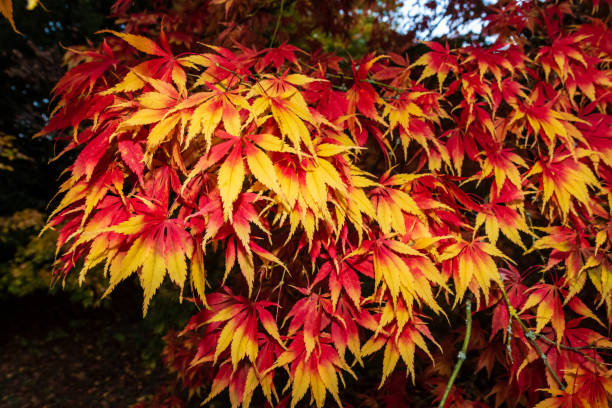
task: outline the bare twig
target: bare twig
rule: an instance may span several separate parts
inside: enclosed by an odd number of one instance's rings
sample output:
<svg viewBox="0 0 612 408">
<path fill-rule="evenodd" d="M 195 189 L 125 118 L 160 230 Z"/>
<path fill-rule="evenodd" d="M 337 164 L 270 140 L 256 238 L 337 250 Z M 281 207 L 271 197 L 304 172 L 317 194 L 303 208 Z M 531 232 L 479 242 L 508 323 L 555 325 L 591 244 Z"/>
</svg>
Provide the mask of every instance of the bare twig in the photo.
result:
<svg viewBox="0 0 612 408">
<path fill-rule="evenodd" d="M 273 45 L 275 41 L 280 24 L 284 9 L 284 0 L 281 0 L 280 9 L 279 13 L 278 14 L 276 23 L 275 28 L 273 34 L 271 38 L 269 47 L 271 48 Z"/>
<path fill-rule="evenodd" d="M 592 344 L 584 346 L 570 346 L 562 344 L 557 344 L 551 339 L 540 333 L 536 333 L 537 337 L 549 344 L 557 346 L 562 349 L 574 352 L 580 355 L 584 358 L 592 362 L 601 367 L 605 367 L 605 364 L 586 354 L 583 350 L 596 350 L 599 348 L 596 344 Z"/>
<path fill-rule="evenodd" d="M 372 85 L 379 86 L 398 93 L 403 93 L 407 91 L 407 89 L 398 88 L 376 80 L 370 78 L 366 79 L 357 80 L 351 76 L 346 75 L 342 74 L 337 74 L 325 72 L 325 76 L 329 78 L 334 78 L 347 80 L 351 80 L 359 82 L 366 82 Z M 316 68 L 306 63 L 301 63 L 305 66 L 311 69 L 316 70 Z"/>
<path fill-rule="evenodd" d="M 465 360 L 468 346 L 471 335 L 472 321 L 472 311 L 471 300 L 468 296 L 465 303 L 466 323 L 466 329 L 465 336 L 463 342 L 462 347 L 457 356 L 457 362 L 455 365 L 447 384 L 443 395 L 437 408 L 443 408 L 445 404 L 453 385 L 462 365 Z"/>
</svg>

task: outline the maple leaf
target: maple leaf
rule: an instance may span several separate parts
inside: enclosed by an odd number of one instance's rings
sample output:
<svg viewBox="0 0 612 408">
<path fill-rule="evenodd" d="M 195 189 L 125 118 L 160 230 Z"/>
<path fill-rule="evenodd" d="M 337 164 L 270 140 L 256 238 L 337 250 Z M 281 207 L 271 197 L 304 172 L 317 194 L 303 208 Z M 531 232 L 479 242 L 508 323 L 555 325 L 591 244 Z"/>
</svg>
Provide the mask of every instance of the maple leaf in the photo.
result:
<svg viewBox="0 0 612 408">
<path fill-rule="evenodd" d="M 510 149 L 501 149 L 497 151 L 487 151 L 484 155 L 485 159 L 482 165 L 482 171 L 480 179 L 487 177 L 493 174 L 495 178 L 495 183 L 499 192 L 507 180 L 512 183 L 516 187 L 520 189 L 522 185 L 521 175 L 517 165 L 525 168 L 528 167 L 524 160 Z"/>
<path fill-rule="evenodd" d="M 502 76 L 506 71 L 512 74 L 517 70 L 520 71 L 524 70 L 525 57 L 520 51 L 517 46 L 509 46 L 502 42 L 498 42 L 487 48 L 476 46 L 471 46 L 465 47 L 462 51 L 466 54 L 463 60 L 463 64 L 475 61 L 478 68 L 478 73 L 481 78 L 487 73 L 491 73 L 499 85 L 502 80 Z"/>
<path fill-rule="evenodd" d="M 99 51 L 88 51 L 82 52 L 75 49 L 70 51 L 81 55 L 84 60 L 84 62 L 69 70 L 58 82 L 53 89 L 55 93 L 68 100 L 77 96 L 88 95 L 91 93 L 96 83 L 101 79 L 108 70 L 119 62 L 112 50 L 105 41 Z"/>
<path fill-rule="evenodd" d="M 423 117 L 424 115 L 423 110 L 414 102 L 417 102 L 416 97 L 420 93 L 416 92 L 413 94 L 402 94 L 400 98 L 391 102 L 392 103 L 386 105 L 383 115 L 384 117 L 389 116 L 389 125 L 390 129 L 395 128 L 399 123 L 405 130 L 409 128 L 409 122 L 412 117 Z"/>
<path fill-rule="evenodd" d="M 363 324 L 364 316 L 363 312 L 360 308 L 350 304 L 343 298 L 338 301 L 335 315 L 336 317 L 331 324 L 331 338 L 334 345 L 339 354 L 341 360 L 345 360 L 345 354 L 347 346 L 359 364 L 363 364 L 361 357 L 361 349 L 360 334 L 358 328 L 358 323 L 361 327 Z"/>
<path fill-rule="evenodd" d="M 125 120 L 121 121 L 115 132 L 117 134 L 124 132 L 133 132 L 142 129 L 147 129 L 146 142 L 146 147 L 144 155 L 144 162 L 150 167 L 154 156 L 161 146 L 168 142 L 177 146 L 184 140 L 185 128 L 187 120 L 186 113 L 182 109 L 181 98 L 177 90 L 169 83 L 149 77 L 140 76 L 147 84 L 146 90 L 149 86 L 153 89 L 148 90 L 140 96 L 137 110 Z"/>
<path fill-rule="evenodd" d="M 402 57 L 401 55 L 394 53 L 389 53 L 388 56 L 391 61 L 398 66 L 385 66 L 372 74 L 372 79 L 377 80 L 391 80 L 390 85 L 396 87 L 400 88 L 405 86 L 411 82 L 410 77 L 411 70 L 408 56 Z"/>
<path fill-rule="evenodd" d="M 146 37 L 128 33 L 122 33 L 110 30 L 103 30 L 100 32 L 110 33 L 120 38 L 136 49 L 149 55 L 160 57 L 147 61 L 139 66 L 148 75 L 165 82 L 173 81 L 183 96 L 186 92 L 186 74 L 183 68 L 191 65 L 189 58 L 176 58 L 172 53 L 164 31 L 163 26 L 160 35 L 160 44 Z"/>
<path fill-rule="evenodd" d="M 109 267 L 108 259 L 111 259 L 119 250 L 124 240 L 124 235 L 112 232 L 99 233 L 109 225 L 115 225 L 127 220 L 131 216 L 124 203 L 119 197 L 110 195 L 103 198 L 96 207 L 96 212 L 82 227 L 82 231 L 80 237 L 76 239 L 72 247 L 75 251 L 79 246 L 89 244 L 89 250 L 85 256 L 82 268 L 79 274 L 79 284 L 83 282 L 88 271 L 102 262 L 105 262 L 105 269 Z"/>
<path fill-rule="evenodd" d="M 348 101 L 348 114 L 352 115 L 358 112 L 368 118 L 383 124 L 385 123 L 378 113 L 375 105 L 384 103 L 375 89 L 368 81 L 368 76 L 370 72 L 381 58 L 385 58 L 385 56 L 380 56 L 374 57 L 373 54 L 368 54 L 361 59 L 358 63 L 353 62 L 352 67 L 353 74 L 355 81 L 354 85 L 346 92 L 346 98 Z M 350 119 L 349 126 L 351 133 L 355 134 L 355 124 L 358 122 L 354 119 Z"/>
<path fill-rule="evenodd" d="M 278 71 L 285 61 L 288 61 L 294 64 L 299 68 L 299 63 L 295 55 L 295 51 L 305 52 L 294 46 L 284 43 L 276 47 L 265 50 L 265 54 L 262 59 L 261 66 L 260 68 L 263 68 L 272 63 Z"/>
<path fill-rule="evenodd" d="M 599 353 L 596 349 L 612 349 L 612 342 L 606 337 L 592 329 L 583 327 L 579 327 L 580 323 L 584 320 L 582 317 L 567 321 L 564 335 L 563 344 L 579 349 L 582 347 L 595 347 L 592 352 L 594 357 L 598 357 Z M 588 360 L 583 354 L 583 360 Z"/>
<path fill-rule="evenodd" d="M 444 46 L 434 42 L 426 42 L 425 44 L 433 50 L 418 58 L 411 66 L 425 66 L 417 83 L 433 75 L 437 75 L 438 82 L 440 90 L 450 70 L 458 70 L 458 57 L 452 53 L 447 44 Z"/>
<path fill-rule="evenodd" d="M 220 362 L 205 403 L 212 400 L 227 387 L 232 406 L 249 407 L 254 390 L 260 385 L 268 401 L 272 401 L 273 395 L 276 395 L 273 382 L 274 373 L 272 365 L 284 347 L 274 318 L 266 308 L 278 306 L 268 301 L 252 301 L 242 296 L 236 295 L 225 286 L 223 292 L 214 292 L 206 295 L 206 303 L 210 307 L 193 316 L 182 334 L 186 334 L 191 331 L 205 329 L 199 340 L 196 354 L 192 356 L 190 366 L 195 367 L 212 362 Z"/>
<path fill-rule="evenodd" d="M 254 393 L 257 387 L 261 387 L 266 397 L 268 402 L 272 401 L 272 389 L 273 372 L 269 372 L 264 375 L 260 374 L 270 367 L 275 354 L 270 350 L 269 343 L 261 342 L 262 351 L 260 356 L 266 356 L 257 360 L 257 364 L 252 364 L 244 361 L 240 363 L 237 369 L 233 370 L 229 361 L 221 364 L 213 380 L 210 393 L 203 403 L 207 403 L 227 388 L 231 405 L 233 407 L 249 407 Z"/>
<path fill-rule="evenodd" d="M 289 139 L 296 150 L 301 153 L 302 142 L 312 154 L 314 151 L 313 141 L 307 125 L 318 126 L 303 96 L 293 85 L 303 85 L 309 83 L 310 79 L 302 75 L 290 75 L 279 77 L 273 77 L 260 81 L 252 87 L 248 95 L 256 97 L 252 104 L 251 112 L 256 118 L 261 116 L 269 110 L 272 114 L 284 139 Z"/>
<path fill-rule="evenodd" d="M 579 65 L 572 66 L 573 75 L 568 76 L 565 81 L 565 85 L 571 98 L 575 97 L 577 88 L 584 95 L 592 101 L 597 100 L 597 90 L 603 88 L 609 88 L 612 84 L 609 78 L 605 76 L 602 72 L 595 68 L 599 62 L 597 58 L 589 57 L 585 57 L 586 62 L 587 62 L 585 66 Z"/>
<path fill-rule="evenodd" d="M 190 124 L 187 139 L 187 145 L 197 135 L 201 132 L 204 136 L 208 148 L 210 148 L 212 136 L 218 125 L 222 123 L 226 132 L 239 137 L 242 125 L 240 115 L 240 109 L 249 109 L 250 105 L 242 95 L 243 89 L 239 88 L 231 90 L 225 90 L 218 87 L 212 87 L 212 93 L 202 93 L 200 98 L 203 102 L 194 109 L 190 119 Z M 190 98 L 195 98 L 196 94 Z"/>
<path fill-rule="evenodd" d="M 349 105 L 349 112 L 358 112 L 364 115 L 365 117 L 379 121 L 383 121 L 376 109 L 376 104 L 382 101 L 373 86 L 366 82 L 357 82 L 349 91 L 346 95 Z"/>
<path fill-rule="evenodd" d="M 243 358 L 248 358 L 254 365 L 258 355 L 258 340 L 260 336 L 258 330 L 258 322 L 262 325 L 265 331 L 280 344 L 283 345 L 275 320 L 266 307 L 274 306 L 274 303 L 267 301 L 252 302 L 244 297 L 235 295 L 225 287 L 226 294 L 222 293 L 214 297 L 214 303 L 207 301 L 212 310 L 206 315 L 210 316 L 204 324 L 219 323 L 221 329 L 214 352 L 214 362 L 229 346 L 231 357 L 232 368 L 234 372 Z"/>
<path fill-rule="evenodd" d="M 0 3 L 0 12 L 9 22 L 13 30 L 17 33 L 21 34 L 17 29 L 14 21 L 13 12 L 13 5 L 12 0 L 1 0 Z"/>
<path fill-rule="evenodd" d="M 528 288 L 523 282 L 523 274 L 530 272 L 528 271 L 521 273 L 512 265 L 507 265 L 507 268 L 499 268 L 499 272 L 502 278 L 502 282 L 506 291 L 510 305 L 516 310 L 520 310 L 522 306 L 527 298 L 526 292 Z M 491 333 L 491 339 L 498 331 L 503 330 L 504 340 L 508 334 L 507 329 L 511 323 L 510 312 L 505 302 L 501 301 L 495 307 L 493 313 Z"/>
<path fill-rule="evenodd" d="M 415 378 L 415 370 L 414 366 L 415 354 L 417 347 L 424 351 L 430 358 L 433 362 L 433 358 L 428 349 L 425 339 L 427 339 L 439 347 L 426 325 L 417 315 L 411 317 L 409 321 L 405 322 L 401 328 L 393 323 L 382 320 L 378 323 L 384 327 L 384 331 L 375 333 L 362 347 L 362 356 L 368 356 L 385 347 L 383 359 L 382 376 L 379 389 L 395 368 L 400 358 L 403 360 L 407 367 L 407 375 L 411 376 L 414 383 Z"/>
<path fill-rule="evenodd" d="M 231 220 L 233 204 L 242 190 L 245 174 L 245 169 L 243 161 L 241 146 L 236 145 L 227 157 L 219 169 L 218 176 L 218 185 L 224 209 L 224 218 Z"/>
<path fill-rule="evenodd" d="M 406 192 L 391 186 L 402 186 L 406 185 L 417 176 L 406 174 L 398 174 L 391 176 L 388 170 L 381 178 L 379 186 L 370 191 L 371 200 L 373 204 L 380 229 L 385 234 L 395 231 L 401 234 L 405 234 L 406 232 L 404 217 L 404 213 L 416 215 L 422 219 L 424 216 L 414 199 Z"/>
<path fill-rule="evenodd" d="M 188 179 L 219 161 L 230 148 L 231 151 L 220 166 L 217 179 L 219 189 L 223 203 L 225 220 L 232 221 L 233 204 L 240 193 L 248 169 L 253 176 L 265 186 L 280 196 L 283 202 L 286 198 L 276 173 L 276 166 L 265 151 L 282 150 L 282 142 L 273 135 L 267 134 L 246 135 L 242 137 L 237 137 L 218 130 L 217 135 L 227 140 L 214 146 L 210 155 L 203 156 L 194 167 Z M 245 157 L 248 168 L 244 163 Z"/>
<path fill-rule="evenodd" d="M 473 138 L 470 137 L 456 129 L 445 133 L 448 135 L 448 139 L 446 143 L 446 147 L 458 175 L 461 175 L 465 154 L 472 160 L 476 159 L 479 150 Z"/>
<path fill-rule="evenodd" d="M 144 156 L 142 148 L 139 143 L 128 138 L 120 138 L 117 144 L 118 150 L 123 161 L 133 173 L 135 173 L 141 185 L 144 183 L 143 174 L 144 176 Z"/>
<path fill-rule="evenodd" d="M 595 264 L 591 263 L 590 267 L 586 272 L 591 282 L 592 282 L 599 294 L 599 298 L 598 307 L 605 303 L 607 308 L 607 315 L 609 319 L 612 314 L 612 260 L 608 255 L 608 257 Z M 582 280 L 578 279 L 578 288 Z"/>
<path fill-rule="evenodd" d="M 445 288 L 443 277 L 431 261 L 423 253 L 402 242 L 382 237 L 376 241 L 372 242 L 372 248 L 374 271 L 375 287 L 378 288 L 383 283 L 388 290 L 395 306 L 400 295 L 407 306 L 408 315 L 412 315 L 412 305 L 415 301 L 422 302 L 438 313 L 443 311 L 435 300 L 432 290 L 432 283 Z"/>
<path fill-rule="evenodd" d="M 522 241 L 518 232 L 519 231 L 529 234 L 530 230 L 525 221 L 524 217 L 515 210 L 507 206 L 495 204 L 482 205 L 482 212 L 478 212 L 474 228 L 478 230 L 481 225 L 485 224 L 485 231 L 491 243 L 495 246 L 498 239 L 500 230 L 510 240 L 524 249 L 526 249 Z"/>
<path fill-rule="evenodd" d="M 545 325 L 552 321 L 552 325 L 556 333 L 558 341 L 563 337 L 565 326 L 565 315 L 562 307 L 562 303 L 558 288 L 554 285 L 544 284 L 537 284 L 528 289 L 529 296 L 523 305 L 520 313 L 537 305 L 536 325 L 536 332 L 540 332 Z"/>
<path fill-rule="evenodd" d="M 549 162 L 537 161 L 526 176 L 541 174 L 541 183 L 543 195 L 543 204 L 546 204 L 553 196 L 564 221 L 571 211 L 576 211 L 572 199 L 576 200 L 585 206 L 589 212 L 590 210 L 589 202 L 592 200 L 589 188 L 601 188 L 598 181 L 587 165 L 568 156 L 556 157 L 554 161 Z"/>
<path fill-rule="evenodd" d="M 128 248 L 115 256 L 110 263 L 110 285 L 105 294 L 109 293 L 117 284 L 138 270 L 144 293 L 143 314 L 146 314 L 150 300 L 161 284 L 167 273 L 173 282 L 182 288 L 187 275 L 187 266 L 186 259 L 190 258 L 193 250 L 193 240 L 191 235 L 185 230 L 183 221 L 175 218 L 167 218 L 166 213 L 162 207 L 147 200 L 139 197 L 142 203 L 142 213 L 107 229 L 107 231 L 122 234 L 128 237 Z"/>
<path fill-rule="evenodd" d="M 542 136 L 551 151 L 554 149 L 556 138 L 558 137 L 565 141 L 568 148 L 571 149 L 575 139 L 579 141 L 583 141 L 583 136 L 570 122 L 579 122 L 582 120 L 569 113 L 553 110 L 553 106 L 554 100 L 548 101 L 545 100 L 544 92 L 536 88 L 536 90 L 522 103 L 518 106 L 513 106 L 514 110 L 514 114 L 510 121 L 510 125 L 517 121 L 526 119 L 529 125 L 529 131 L 533 134 Z"/>
<path fill-rule="evenodd" d="M 328 81 L 313 81 L 302 92 L 306 101 L 314 106 L 318 112 L 319 112 L 331 122 L 334 123 L 343 117 L 347 111 L 348 107 L 348 101 L 344 92 L 334 90 L 332 83 Z"/>
<path fill-rule="evenodd" d="M 251 224 L 255 225 L 262 231 L 268 233 L 267 229 L 255 208 L 254 204 L 259 198 L 255 193 L 241 193 L 234 204 L 232 222 L 226 222 L 223 215 L 222 201 L 217 190 L 208 197 L 202 198 L 199 204 L 201 209 L 193 216 L 201 216 L 204 220 L 206 227 L 202 241 L 205 246 L 211 238 L 217 241 L 226 240 L 225 257 L 225 272 L 223 282 L 227 279 L 232 268 L 237 263 L 251 291 L 254 280 L 254 265 L 253 252 L 266 262 L 272 262 L 285 268 L 281 261 L 268 251 L 256 244 L 251 238 Z"/>
<path fill-rule="evenodd" d="M 462 116 L 467 116 L 466 124 L 468 125 L 475 121 L 478 117 L 483 118 L 482 122 L 493 134 L 492 127 L 492 122 L 487 113 L 482 107 L 486 106 L 482 102 L 478 102 L 476 97 L 482 95 L 491 109 L 495 104 L 493 98 L 493 88 L 489 82 L 475 73 L 468 74 L 466 73 L 462 75 L 461 84 L 461 91 L 465 100 L 461 102 L 460 106 L 465 108 L 462 112 Z M 450 86 L 451 90 L 459 84 L 453 83 Z"/>
<path fill-rule="evenodd" d="M 558 75 L 564 83 L 568 76 L 573 76 L 572 66 L 576 61 L 580 63 L 586 68 L 587 64 L 580 49 L 577 45 L 584 37 L 577 35 L 556 39 L 551 45 L 542 47 L 538 53 L 535 60 L 541 63 L 547 79 L 550 74 L 551 69 Z"/>
<path fill-rule="evenodd" d="M 355 268 L 349 261 L 345 260 L 339 268 L 331 261 L 325 262 L 320 268 L 311 285 L 312 288 L 318 283 L 326 279 L 329 287 L 333 307 L 335 310 L 342 289 L 347 294 L 357 309 L 360 307 L 361 293 L 361 284 Z"/>
<path fill-rule="evenodd" d="M 448 269 L 454 280 L 456 289 L 455 298 L 455 304 L 463 298 L 465 291 L 469 288 L 471 292 L 477 295 L 482 291 L 486 299 L 488 297 L 491 285 L 491 280 L 501 286 L 499 273 L 492 256 L 500 257 L 509 260 L 509 258 L 494 246 L 477 238 L 470 242 L 464 241 L 459 241 L 447 247 L 441 255 L 440 260 L 445 263 L 443 271 Z"/>
<path fill-rule="evenodd" d="M 602 407 L 608 405 L 612 402 L 612 381 L 609 376 L 609 373 L 603 373 L 597 369 L 595 372 L 578 367 L 574 368 L 568 368 L 564 374 L 564 378 L 568 385 L 565 390 L 553 389 L 545 389 L 553 397 L 544 400 L 537 404 L 535 408 L 583 407 L 587 408 Z"/>
<path fill-rule="evenodd" d="M 305 336 L 296 336 L 291 343 L 286 351 L 282 353 L 271 368 L 289 366 L 291 390 L 291 407 L 295 406 L 305 395 L 309 389 L 317 407 L 324 407 L 327 391 L 331 394 L 338 406 L 342 406 L 339 396 L 338 377 L 342 378 L 342 370 L 356 377 L 352 370 L 340 356 L 337 351 L 331 344 L 331 339 L 324 332 L 318 336 L 319 344 L 310 354 L 306 352 Z"/>
</svg>

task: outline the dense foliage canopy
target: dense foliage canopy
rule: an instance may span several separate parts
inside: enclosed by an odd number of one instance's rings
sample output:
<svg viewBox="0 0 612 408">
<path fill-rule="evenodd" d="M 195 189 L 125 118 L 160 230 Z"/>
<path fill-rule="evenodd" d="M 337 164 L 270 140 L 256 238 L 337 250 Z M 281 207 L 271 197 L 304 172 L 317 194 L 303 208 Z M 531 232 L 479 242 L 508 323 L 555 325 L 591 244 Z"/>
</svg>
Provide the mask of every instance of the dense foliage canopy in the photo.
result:
<svg viewBox="0 0 612 408">
<path fill-rule="evenodd" d="M 151 2 L 152 7 L 131 11 L 131 1 L 119 0 L 112 9 L 119 29 L 104 31 L 100 44 L 69 48 L 65 58 L 69 70 L 54 87 L 53 115 L 39 135 L 53 135 L 64 147 L 60 155 L 76 153 L 46 227 L 59 230 L 56 274 L 66 277 L 73 269 L 82 283 L 92 270 L 102 269 L 109 279 L 107 294 L 129 277 L 137 275 L 144 291 L 143 313 L 164 280 L 175 283 L 183 297 L 202 306 L 180 334 L 168 334 L 165 361 L 177 374 L 177 384 L 209 401 L 227 394 L 232 406 L 323 406 L 334 400 L 339 406 L 468 406 L 605 407 L 612 399 L 610 324 L 612 320 L 612 123 L 610 115 L 612 38 L 609 1 L 501 1 L 488 9 L 483 35 L 414 44 L 411 40 L 427 21 L 416 21 L 400 35 L 392 21 L 397 15 L 397 2 L 345 0 L 328 2 L 231 0 Z M 485 10 L 482 2 L 449 2 L 445 13 L 459 22 L 478 17 Z M 177 402 L 162 395 L 158 404 Z"/>
</svg>

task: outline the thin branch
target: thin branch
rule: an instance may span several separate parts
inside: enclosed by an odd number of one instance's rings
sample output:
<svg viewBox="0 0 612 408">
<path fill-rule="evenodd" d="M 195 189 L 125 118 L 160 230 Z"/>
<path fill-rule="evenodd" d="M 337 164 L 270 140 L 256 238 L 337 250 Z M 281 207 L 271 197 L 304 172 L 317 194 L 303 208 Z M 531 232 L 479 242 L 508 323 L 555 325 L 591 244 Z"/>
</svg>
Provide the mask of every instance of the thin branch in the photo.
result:
<svg viewBox="0 0 612 408">
<path fill-rule="evenodd" d="M 530 342 L 536 350 L 539 357 L 542 361 L 554 380 L 561 390 L 565 390 L 565 385 L 554 370 L 548 361 L 546 354 L 542 350 L 536 339 L 537 334 L 526 326 L 510 302 L 506 291 L 502 283 L 499 286 L 503 296 L 504 300 L 509 311 L 510 318 L 516 320 L 519 324 L 525 336 Z"/>
<path fill-rule="evenodd" d="M 537 336 L 548 344 L 557 346 L 565 350 L 574 352 L 580 355 L 584 358 L 588 360 L 601 367 L 605 367 L 604 363 L 595 359 L 588 355 L 581 350 L 596 350 L 602 347 L 597 347 L 597 345 L 593 344 L 585 346 L 579 346 L 575 347 L 562 344 L 557 344 L 551 339 L 540 333 L 536 333 Z"/>
<path fill-rule="evenodd" d="M 215 63 L 215 66 L 224 70 L 229 73 L 231 73 L 234 77 L 238 78 L 241 84 L 248 84 L 248 83 L 241 75 L 234 71 L 219 64 L 220 63 Z"/>
<path fill-rule="evenodd" d="M 337 74 L 326 72 L 325 71 L 324 75 L 329 78 L 335 78 L 339 79 L 350 80 L 358 82 L 366 82 L 372 85 L 378 86 L 394 91 L 398 93 L 403 93 L 407 91 L 407 89 L 398 88 L 376 80 L 370 78 L 366 79 L 357 80 L 351 76 L 346 75 L 342 74 Z M 313 70 L 317 70 L 315 67 L 306 63 L 302 62 L 303 65 Z"/>
<path fill-rule="evenodd" d="M 472 321 L 472 312 L 471 300 L 468 296 L 465 303 L 466 321 L 466 329 L 465 336 L 463 342 L 462 347 L 457 356 L 457 362 L 455 365 L 446 387 L 446 388 L 438 406 L 438 408 L 443 408 L 450 393 L 450 391 L 453 385 L 462 365 L 465 360 L 468 346 L 471 335 Z"/>
<path fill-rule="evenodd" d="M 276 23 L 274 31 L 272 36 L 270 42 L 269 48 L 271 48 L 273 45 L 275 41 L 280 24 L 284 9 L 284 0 L 281 0 L 280 9 L 279 13 L 278 14 Z"/>
<path fill-rule="evenodd" d="M 356 82 L 366 82 L 370 84 L 382 87 L 396 92 L 401 94 L 407 91 L 407 89 L 403 89 L 392 86 L 379 81 L 367 78 Z M 241 84 L 248 84 L 248 81 L 238 73 L 217 63 L 215 65 L 238 78 Z M 328 78 L 333 78 L 356 81 L 353 77 L 341 74 L 325 73 Z M 302 64 L 316 71 L 316 68 L 308 64 L 304 63 Z M 252 75 L 261 80 L 262 76 L 256 73 Z M 338 88 L 341 90 L 346 91 L 346 89 Z"/>
<path fill-rule="evenodd" d="M 563 349 L 571 351 L 580 352 L 581 350 L 590 349 L 594 349 L 605 348 L 602 346 L 603 347 L 599 347 L 594 343 L 589 345 L 583 346 L 570 346 L 562 344 L 558 345 L 561 349 Z M 536 333 L 537 336 L 549 344 L 557 346 L 557 344 L 555 341 L 542 334 L 538 333 Z"/>
</svg>

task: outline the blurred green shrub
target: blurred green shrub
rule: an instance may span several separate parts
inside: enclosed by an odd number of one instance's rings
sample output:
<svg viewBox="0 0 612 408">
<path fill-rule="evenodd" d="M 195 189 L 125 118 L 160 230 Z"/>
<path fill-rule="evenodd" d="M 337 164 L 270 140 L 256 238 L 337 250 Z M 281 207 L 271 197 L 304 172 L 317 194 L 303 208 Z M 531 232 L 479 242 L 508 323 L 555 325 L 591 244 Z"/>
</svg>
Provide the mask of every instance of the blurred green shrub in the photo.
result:
<svg viewBox="0 0 612 408">
<path fill-rule="evenodd" d="M 44 223 L 44 216 L 40 211 L 33 209 L 25 209 L 16 212 L 10 216 L 0 217 L 0 299 L 15 296 L 21 297 L 40 290 L 54 293 L 59 290 L 63 290 L 69 293 L 72 300 L 87 306 L 92 306 L 101 302 L 100 296 L 104 289 L 104 285 L 101 272 L 92 274 L 93 280 L 86 286 L 80 287 L 75 279 L 69 279 L 64 282 L 55 278 L 51 272 L 55 253 L 55 244 L 57 237 L 55 231 L 48 231 L 39 236 Z"/>
</svg>

